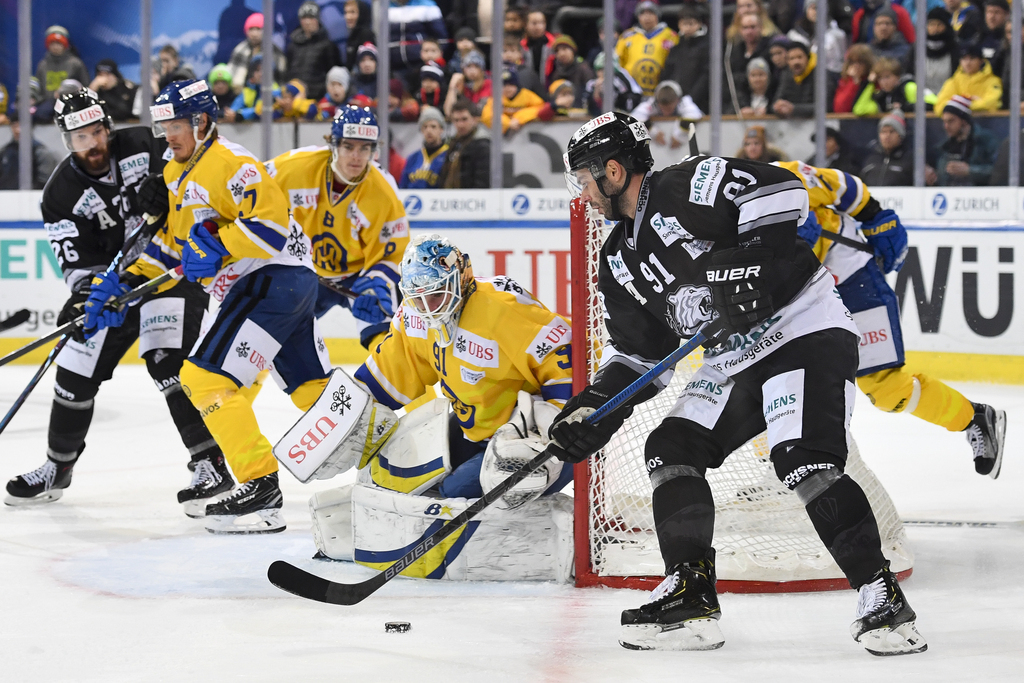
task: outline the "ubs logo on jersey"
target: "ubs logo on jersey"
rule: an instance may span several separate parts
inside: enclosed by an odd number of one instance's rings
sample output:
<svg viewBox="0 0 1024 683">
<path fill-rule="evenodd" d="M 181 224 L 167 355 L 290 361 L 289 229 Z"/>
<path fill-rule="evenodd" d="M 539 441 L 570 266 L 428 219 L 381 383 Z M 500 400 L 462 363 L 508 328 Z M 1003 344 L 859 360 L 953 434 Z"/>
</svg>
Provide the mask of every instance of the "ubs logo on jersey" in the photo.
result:
<svg viewBox="0 0 1024 683">
<path fill-rule="evenodd" d="M 691 179 L 690 201 L 696 204 L 714 207 L 718 187 L 722 180 L 726 164 L 724 159 L 717 157 L 712 157 L 701 162 L 697 167 Z"/>
<path fill-rule="evenodd" d="M 666 318 L 670 327 L 681 337 L 689 337 L 696 333 L 702 325 L 716 318 L 718 313 L 712 307 L 713 296 L 710 287 L 703 285 L 683 285 L 667 298 Z"/>
<path fill-rule="evenodd" d="M 346 217 L 351 226 L 350 230 L 353 241 L 359 241 L 359 232 L 370 227 L 370 222 L 366 216 L 359 208 L 354 199 L 349 205 L 346 212 Z"/>
<path fill-rule="evenodd" d="M 236 203 L 240 203 L 245 193 L 245 189 L 260 182 L 261 178 L 259 171 L 254 164 L 244 163 L 241 167 L 228 181 L 226 185 Z"/>
<path fill-rule="evenodd" d="M 347 265 L 347 252 L 341 244 L 337 237 L 330 233 L 321 233 L 312 238 L 311 243 L 313 263 L 320 269 L 333 273 L 343 273 Z"/>
<path fill-rule="evenodd" d="M 499 348 L 495 341 L 481 337 L 465 330 L 459 330 L 454 343 L 454 355 L 461 360 L 480 367 L 499 367 Z"/>
<path fill-rule="evenodd" d="M 319 188 L 303 188 L 290 190 L 289 198 L 292 209 L 305 208 L 312 208 L 317 205 L 319 197 Z"/>
<path fill-rule="evenodd" d="M 207 190 L 201 186 L 189 180 L 186 186 L 180 203 L 178 208 L 183 208 L 189 206 L 199 204 L 209 205 L 209 194 Z"/>
<path fill-rule="evenodd" d="M 400 311 L 400 316 L 402 321 L 406 336 L 423 339 L 427 339 L 428 333 L 428 327 L 423 318 L 404 306 Z"/>
<path fill-rule="evenodd" d="M 381 228 L 378 238 L 378 242 L 383 243 L 387 243 L 393 238 L 405 238 L 409 236 L 408 220 L 404 217 L 396 221 L 385 223 Z"/>
<path fill-rule="evenodd" d="M 552 322 L 545 326 L 535 337 L 528 348 L 528 353 L 534 357 L 538 362 L 542 362 L 554 349 L 571 342 L 571 329 L 568 323 L 559 318 L 555 318 Z"/>
</svg>

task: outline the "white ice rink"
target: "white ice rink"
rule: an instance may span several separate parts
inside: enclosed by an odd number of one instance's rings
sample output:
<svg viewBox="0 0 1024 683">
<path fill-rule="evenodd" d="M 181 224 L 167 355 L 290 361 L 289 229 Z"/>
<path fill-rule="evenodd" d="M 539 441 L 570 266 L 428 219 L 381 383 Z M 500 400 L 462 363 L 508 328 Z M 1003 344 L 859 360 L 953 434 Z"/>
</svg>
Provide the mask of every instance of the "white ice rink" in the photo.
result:
<svg viewBox="0 0 1024 683">
<path fill-rule="evenodd" d="M 991 385 L 956 385 L 975 401 L 987 401 L 1009 412 L 1007 452 L 999 481 L 975 475 L 965 439 L 910 417 L 882 414 L 860 396 L 852 427 L 865 460 L 879 476 L 905 519 L 992 521 L 1004 523 L 1000 528 L 907 528 L 917 558 L 914 574 L 904 585 L 930 649 L 925 654 L 885 659 L 870 656 L 848 636 L 857 597 L 853 592 L 789 595 L 722 595 L 724 648 L 713 652 L 678 653 L 631 652 L 619 647 L 616 638 L 620 610 L 643 603 L 645 593 L 541 584 L 457 584 L 398 579 L 355 608 L 312 603 L 281 592 L 266 582 L 266 567 L 275 559 L 286 559 L 331 578 L 353 580 L 369 572 L 353 565 L 314 563 L 306 502 L 312 491 L 337 486 L 339 479 L 306 486 L 283 474 L 287 532 L 265 537 L 214 537 L 183 515 L 173 495 L 190 480 L 184 452 L 160 395 L 140 365 L 123 366 L 101 390 L 87 448 L 62 500 L 44 507 L 0 509 L 0 681 L 430 681 L 483 683 L 493 681 L 829 681 L 1024 681 L 1024 467 L 1024 389 Z M 0 475 L 4 480 L 43 464 L 53 375 L 47 377 L 0 440 Z M 256 403 L 262 426 L 273 440 L 295 421 L 298 412 L 281 392 L 269 385 Z M 6 411 L 36 368 L 11 365 L 0 370 L 0 411 Z M 408 634 L 384 634 L 385 620 L 411 621 Z"/>
</svg>

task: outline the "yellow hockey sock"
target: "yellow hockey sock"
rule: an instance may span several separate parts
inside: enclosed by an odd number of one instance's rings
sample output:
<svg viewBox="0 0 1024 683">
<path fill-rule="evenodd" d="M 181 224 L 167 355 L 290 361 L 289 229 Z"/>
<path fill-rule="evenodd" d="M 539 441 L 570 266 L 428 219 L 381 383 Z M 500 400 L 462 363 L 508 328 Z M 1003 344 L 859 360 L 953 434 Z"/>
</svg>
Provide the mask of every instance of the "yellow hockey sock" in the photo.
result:
<svg viewBox="0 0 1024 683">
<path fill-rule="evenodd" d="M 913 414 L 917 417 L 934 424 L 945 427 L 948 431 L 962 431 L 967 428 L 974 416 L 974 408 L 971 402 L 959 392 L 941 381 L 923 374 L 915 374 L 914 376 L 921 384 L 921 395 L 920 400 Z"/>
<path fill-rule="evenodd" d="M 304 412 L 308 410 L 317 400 L 329 381 L 329 377 L 305 382 L 295 389 L 291 395 L 291 400 L 298 408 Z"/>
<path fill-rule="evenodd" d="M 183 388 L 203 417 L 204 422 L 222 450 L 233 472 L 240 483 L 276 472 L 279 466 L 272 454 L 272 445 L 261 433 L 250 401 L 256 396 L 252 389 L 242 390 L 228 377 L 205 370 L 187 360 L 182 366 L 180 377 Z"/>
</svg>

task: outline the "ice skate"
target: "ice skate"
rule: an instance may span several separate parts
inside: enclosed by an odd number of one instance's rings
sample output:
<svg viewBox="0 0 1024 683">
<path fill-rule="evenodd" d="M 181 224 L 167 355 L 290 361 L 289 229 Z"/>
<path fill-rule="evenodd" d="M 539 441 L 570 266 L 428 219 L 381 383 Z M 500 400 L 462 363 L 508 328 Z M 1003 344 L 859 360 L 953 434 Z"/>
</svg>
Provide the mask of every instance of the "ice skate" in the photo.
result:
<svg viewBox="0 0 1024 683">
<path fill-rule="evenodd" d="M 70 485 L 75 461 L 65 463 L 57 462 L 48 458 L 46 462 L 40 467 L 30 472 L 15 477 L 8 482 L 6 488 L 8 494 L 4 501 L 7 506 L 23 506 L 38 505 L 52 502 L 62 498 L 63 490 Z"/>
<path fill-rule="evenodd" d="M 178 492 L 177 497 L 178 502 L 183 505 L 185 514 L 191 518 L 203 518 L 206 514 L 206 506 L 224 498 L 223 494 L 230 491 L 234 485 L 234 481 L 226 465 L 222 454 L 218 453 L 214 456 L 189 463 L 189 468 L 193 473 L 190 485 Z"/>
<path fill-rule="evenodd" d="M 234 490 L 231 495 L 218 502 L 207 505 L 205 512 L 207 530 L 215 534 L 242 534 L 273 533 L 285 531 L 286 525 L 280 510 L 283 504 L 283 497 L 278 484 L 278 476 L 276 472 L 244 483 Z"/>
<path fill-rule="evenodd" d="M 874 580 L 860 587 L 857 609 L 858 618 L 851 625 L 851 635 L 873 655 L 886 656 L 918 653 L 927 650 L 927 644 L 915 627 L 916 614 L 907 602 L 894 573 L 889 570 L 887 561 Z"/>
<path fill-rule="evenodd" d="M 1001 468 L 1006 427 L 1006 411 L 996 410 L 989 405 L 974 403 L 975 415 L 966 430 L 968 440 L 974 452 L 974 460 L 976 472 L 983 475 L 987 475 L 994 479 L 998 478 Z"/>
<path fill-rule="evenodd" d="M 696 562 L 678 565 L 655 590 L 648 603 L 637 609 L 624 610 L 621 617 L 620 644 L 627 649 L 642 650 L 707 650 L 721 648 L 725 641 L 718 624 L 721 613 L 715 589 L 715 575 L 712 556 Z"/>
</svg>

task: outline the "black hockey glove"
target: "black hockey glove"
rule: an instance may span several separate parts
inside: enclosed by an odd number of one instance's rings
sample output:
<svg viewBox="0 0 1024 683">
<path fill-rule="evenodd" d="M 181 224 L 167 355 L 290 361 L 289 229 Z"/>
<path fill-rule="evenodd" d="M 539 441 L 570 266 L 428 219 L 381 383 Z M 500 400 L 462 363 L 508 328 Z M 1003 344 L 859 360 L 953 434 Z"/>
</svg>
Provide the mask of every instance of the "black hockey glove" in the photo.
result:
<svg viewBox="0 0 1024 683">
<path fill-rule="evenodd" d="M 708 337 L 717 344 L 733 333 L 746 334 L 754 327 L 768 318 L 774 311 L 771 299 L 764 276 L 773 257 L 772 249 L 760 247 L 743 248 L 739 247 L 717 251 L 712 254 L 712 269 L 707 271 L 707 278 L 713 292 L 712 306 L 720 316 L 708 325 Z"/>
<path fill-rule="evenodd" d="M 65 303 L 57 318 L 57 327 L 61 326 L 74 320 L 84 313 L 83 306 L 91 292 L 91 288 L 88 282 L 89 278 L 86 278 L 85 284 L 77 291 L 73 293 Z M 86 341 L 83 328 L 82 326 L 77 326 L 72 330 L 71 335 L 72 339 L 77 342 L 82 343 Z"/>
<path fill-rule="evenodd" d="M 135 203 L 138 209 L 154 217 L 164 215 L 169 211 L 169 203 L 168 190 L 161 173 L 153 173 L 146 176 L 139 184 L 136 191 Z"/>
<path fill-rule="evenodd" d="M 608 415 L 595 424 L 590 424 L 582 420 L 609 401 L 611 397 L 591 384 L 581 392 L 568 400 L 562 410 L 556 417 L 549 430 L 550 443 L 548 447 L 559 461 L 577 463 L 583 461 L 603 447 L 619 429 L 632 411 L 628 408 L 621 408 Z"/>
</svg>

